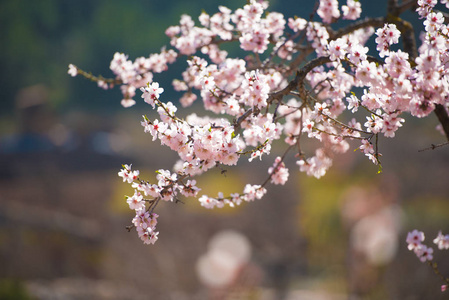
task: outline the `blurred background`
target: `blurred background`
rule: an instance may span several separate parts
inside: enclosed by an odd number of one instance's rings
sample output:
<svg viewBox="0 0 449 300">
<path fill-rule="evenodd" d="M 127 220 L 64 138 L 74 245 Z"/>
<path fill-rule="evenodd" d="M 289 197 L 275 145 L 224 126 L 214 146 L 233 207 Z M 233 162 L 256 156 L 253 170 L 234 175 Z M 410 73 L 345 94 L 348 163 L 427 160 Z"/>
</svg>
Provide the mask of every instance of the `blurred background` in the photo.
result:
<svg viewBox="0 0 449 300">
<path fill-rule="evenodd" d="M 67 64 L 72 63 L 84 70 L 110 78 L 109 63 L 116 51 L 127 53 L 131 59 L 157 52 L 170 41 L 163 33 L 168 26 L 177 24 L 181 14 L 190 14 L 195 19 L 203 9 L 210 14 L 216 13 L 219 4 L 235 9 L 244 5 L 244 0 L 215 1 L 91 0 L 66 1 L 50 0 L 0 0 L 0 299 L 346 299 L 449 299 L 448 293 L 440 293 L 441 281 L 406 248 L 405 234 L 415 228 L 425 231 L 429 245 L 440 229 L 449 234 L 449 147 L 420 152 L 417 151 L 445 140 L 435 129 L 437 122 L 434 116 L 421 120 L 408 119 L 395 139 L 380 139 L 384 173 L 377 174 L 377 168 L 358 152 L 337 156 L 330 172 L 319 181 L 301 174 L 290 157 L 290 180 L 286 187 L 270 186 L 268 193 L 262 200 L 233 209 L 205 210 L 196 201 L 187 199 L 184 204 L 164 203 L 158 207 L 160 233 L 158 242 L 151 246 L 143 245 L 135 232 L 128 233 L 125 227 L 131 223 L 132 213 L 123 197 L 133 192 L 117 175 L 122 163 L 132 163 L 146 178 L 151 179 L 158 168 L 171 168 L 177 156 L 149 139 L 140 126 L 141 114 L 153 114 L 143 102 L 128 110 L 120 106 L 121 95 L 118 89 L 105 91 L 81 77 L 72 78 L 67 73 Z M 226 194 L 241 191 L 246 182 L 262 183 L 273 160 L 266 159 L 259 163 L 232 168 L 224 175 L 218 169 L 197 180 L 204 193 L 213 196 L 220 190 Z M 314 6 L 313 1 L 271 0 L 269 10 L 282 12 L 287 17 L 308 17 Z M 179 96 L 171 90 L 171 79 L 180 77 L 182 62 L 166 74 L 160 74 L 154 77 L 165 89 L 163 99 L 175 102 Z M 386 1 L 361 1 L 364 15 L 379 16 L 386 14 Z M 449 253 L 435 250 L 435 258 L 444 275 L 449 276 Z M 282 147 L 273 147 L 272 157 L 283 151 Z M 202 112 L 201 104 L 189 110 Z M 409 12 L 406 17 L 416 23 Z"/>
</svg>

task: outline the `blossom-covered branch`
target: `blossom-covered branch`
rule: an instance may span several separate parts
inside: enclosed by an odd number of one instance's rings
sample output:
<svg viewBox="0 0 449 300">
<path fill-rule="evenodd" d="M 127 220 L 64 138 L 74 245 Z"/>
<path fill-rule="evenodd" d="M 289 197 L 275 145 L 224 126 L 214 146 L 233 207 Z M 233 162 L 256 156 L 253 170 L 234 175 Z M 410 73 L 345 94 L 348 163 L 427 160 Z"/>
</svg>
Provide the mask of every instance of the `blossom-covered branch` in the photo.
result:
<svg viewBox="0 0 449 300">
<path fill-rule="evenodd" d="M 124 107 L 135 105 L 136 91 L 159 116 L 150 120 L 145 114 L 141 124 L 152 139 L 178 153 L 179 158 L 172 171 L 158 170 L 155 182 L 139 179 L 138 172 L 126 164 L 119 173 L 123 180 L 131 184 L 135 192 L 127 201 L 136 214 L 133 224 L 144 243 L 154 243 L 157 239 L 155 208 L 162 202 L 177 202 L 179 197 L 198 197 L 202 206 L 208 208 L 238 205 L 243 202 L 263 198 L 268 183 L 283 184 L 288 180 L 287 155 L 292 155 L 299 170 L 317 178 L 322 177 L 332 165 L 335 155 L 346 152 L 352 147 L 356 148 L 381 169 L 379 136 L 394 138 L 397 131 L 403 126 L 405 114 L 420 118 L 436 113 L 445 136 L 449 140 L 449 52 L 449 28 L 442 13 L 433 10 L 437 0 L 418 0 L 415 11 L 423 21 L 425 32 L 421 37 L 421 45 L 417 48 L 412 25 L 399 17 L 403 11 L 416 7 L 412 2 L 389 1 L 389 11 L 386 16 L 359 20 L 362 8 L 360 1 L 350 0 L 340 7 L 337 0 L 321 0 L 308 20 L 298 17 L 286 19 L 281 13 L 268 11 L 268 2 L 251 0 L 245 6 L 234 11 L 221 5 L 217 13 L 210 15 L 204 12 L 198 17 L 198 25 L 191 16 L 182 15 L 179 24 L 168 28 L 165 32 L 171 42 L 158 53 L 132 60 L 122 53 L 116 53 L 109 66 L 116 78 L 110 79 L 94 76 L 72 65 L 68 68 L 71 76 L 81 75 L 96 82 L 104 89 L 119 85 L 123 95 L 121 103 Z M 220 192 L 214 197 L 200 194 L 194 178 L 216 167 L 224 168 L 236 165 L 245 155 L 251 163 L 269 156 L 274 142 L 280 140 L 286 144 L 284 154 L 276 157 L 268 171 L 268 178 L 262 183 L 247 183 L 242 191 L 225 196 Z M 169 65 L 183 58 L 187 60 L 187 68 L 172 82 L 174 90 L 182 93 L 181 97 L 172 101 L 163 99 L 164 88 L 154 79 L 159 73 L 168 71 Z M 200 98 L 205 109 L 216 116 L 192 114 L 183 119 L 177 116 L 178 102 L 183 107 L 190 106 Z M 221 47 L 226 43 L 235 43 L 248 54 L 245 58 L 233 57 Z M 319 143 L 309 154 L 301 150 L 309 138 Z M 366 42 L 374 34 L 376 55 L 370 57 Z M 332 27 L 341 20 L 351 20 L 350 24 L 337 30 Z M 393 50 L 391 46 L 399 44 L 401 38 L 403 49 Z"/>
</svg>

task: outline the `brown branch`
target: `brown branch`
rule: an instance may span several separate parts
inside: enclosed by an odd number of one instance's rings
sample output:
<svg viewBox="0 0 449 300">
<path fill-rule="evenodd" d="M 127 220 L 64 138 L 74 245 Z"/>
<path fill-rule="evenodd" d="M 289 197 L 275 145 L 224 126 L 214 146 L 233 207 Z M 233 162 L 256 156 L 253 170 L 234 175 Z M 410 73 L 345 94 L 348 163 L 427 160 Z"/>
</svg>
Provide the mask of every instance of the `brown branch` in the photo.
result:
<svg viewBox="0 0 449 300">
<path fill-rule="evenodd" d="M 286 77 L 290 76 L 297 67 L 302 63 L 304 59 L 312 53 L 313 53 L 314 49 L 309 45 L 307 48 L 303 49 L 301 55 L 299 55 L 290 63 L 289 68 L 286 73 Z M 310 13 L 309 18 L 305 27 L 306 28 L 308 28 L 311 23 L 313 22 L 314 16 L 315 16 L 319 6 L 319 2 L 315 0 L 315 5 L 313 11 Z M 298 43 L 297 48 L 299 47 L 303 40 L 304 38 L 305 40 L 306 35 L 303 35 L 301 39 Z M 306 30 L 302 31 L 306 33 Z"/>
<path fill-rule="evenodd" d="M 446 109 L 443 105 L 439 104 L 437 104 L 436 103 L 434 112 L 438 118 L 438 119 L 442 126 L 446 136 L 446 137 L 449 142 L 449 117 L 448 113 Z"/>
<path fill-rule="evenodd" d="M 397 9 L 397 11 L 398 15 L 399 15 L 408 10 L 415 10 L 418 6 L 417 1 L 415 0 L 409 0 L 407 1 L 402 3 Z"/>
<path fill-rule="evenodd" d="M 291 81 L 289 83 L 285 88 L 279 91 L 272 93 L 269 97 L 267 101 L 269 104 L 275 100 L 280 101 L 283 97 L 287 95 L 294 90 L 298 89 L 301 97 L 304 97 L 304 90 L 303 86 L 304 80 L 307 74 L 316 67 L 323 65 L 327 63 L 331 62 L 330 58 L 326 56 L 322 56 L 324 57 L 319 57 L 312 60 L 302 67 L 296 74 L 295 78 Z"/>
<path fill-rule="evenodd" d="M 388 0 L 387 7 L 387 13 L 392 14 L 396 16 L 398 16 L 398 6 L 399 8 L 398 0 Z"/>
<path fill-rule="evenodd" d="M 443 276 L 438 268 L 437 263 L 432 263 L 431 261 L 427 261 L 428 265 L 432 268 L 433 271 L 444 283 L 449 284 L 449 278 L 447 278 Z"/>
<path fill-rule="evenodd" d="M 397 0 L 389 0 L 388 3 L 387 10 L 387 14 L 389 14 L 395 17 L 399 17 L 402 13 L 408 10 L 412 10 L 416 9 L 418 5 L 416 0 L 400 1 L 403 3 L 399 4 Z"/>
<path fill-rule="evenodd" d="M 89 73 L 85 71 L 78 68 L 77 69 L 77 74 L 78 74 L 84 77 L 89 80 L 96 82 L 102 81 L 108 84 L 118 85 L 123 83 L 122 80 L 118 79 L 108 78 L 104 78 L 103 76 L 99 75 L 100 76 L 95 76 L 91 73 L 89 71 Z"/>
<path fill-rule="evenodd" d="M 363 19 L 351 24 L 344 28 L 338 30 L 333 33 L 329 33 L 330 35 L 330 39 L 328 40 L 335 40 L 346 35 L 351 33 L 357 30 L 362 28 L 373 27 L 382 27 L 386 22 L 386 18 L 382 17 L 377 17 L 379 18 L 367 18 Z"/>
<path fill-rule="evenodd" d="M 288 67 L 288 69 L 285 74 L 286 78 L 291 75 L 293 74 L 294 70 L 296 70 L 303 61 L 314 51 L 313 48 L 309 47 L 303 49 L 300 55 L 296 56 L 294 60 L 292 61 Z"/>
<path fill-rule="evenodd" d="M 442 147 L 448 145 L 449 145 L 449 141 L 441 144 L 434 145 L 436 144 L 431 144 L 431 146 L 420 150 L 417 151 L 419 152 L 423 152 L 429 150 L 435 150 L 437 148 Z"/>
<path fill-rule="evenodd" d="M 241 116 L 236 120 L 233 123 L 234 128 L 234 132 L 236 133 L 240 130 L 241 124 L 252 112 L 253 114 L 253 108 L 250 108 Z"/>
</svg>

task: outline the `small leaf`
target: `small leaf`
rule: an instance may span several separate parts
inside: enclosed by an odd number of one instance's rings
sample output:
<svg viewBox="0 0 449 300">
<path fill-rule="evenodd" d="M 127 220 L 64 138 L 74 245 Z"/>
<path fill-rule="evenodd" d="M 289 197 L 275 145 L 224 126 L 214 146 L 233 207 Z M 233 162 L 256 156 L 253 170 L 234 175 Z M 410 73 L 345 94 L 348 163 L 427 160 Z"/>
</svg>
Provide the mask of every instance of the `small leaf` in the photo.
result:
<svg viewBox="0 0 449 300">
<path fill-rule="evenodd" d="M 378 173 L 377 171 L 378 174 L 382 173 L 382 166 L 379 162 L 378 167 Z"/>
</svg>

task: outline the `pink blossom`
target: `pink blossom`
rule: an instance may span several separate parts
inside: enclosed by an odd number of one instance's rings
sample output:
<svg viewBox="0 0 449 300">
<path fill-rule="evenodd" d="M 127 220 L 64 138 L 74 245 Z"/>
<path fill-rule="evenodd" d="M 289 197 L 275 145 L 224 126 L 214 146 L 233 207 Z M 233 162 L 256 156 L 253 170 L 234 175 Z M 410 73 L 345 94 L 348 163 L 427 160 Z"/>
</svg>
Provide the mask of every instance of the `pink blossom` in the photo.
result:
<svg viewBox="0 0 449 300">
<path fill-rule="evenodd" d="M 400 35 L 400 31 L 397 28 L 395 24 L 385 24 L 383 28 L 379 28 L 376 32 L 377 37 L 375 41 L 376 41 L 377 45 L 377 49 L 379 52 L 379 56 L 383 57 L 389 53 L 389 47 L 390 45 L 398 43 Z"/>
<path fill-rule="evenodd" d="M 127 203 L 129 204 L 130 209 L 137 210 L 145 209 L 144 208 L 145 204 L 143 200 L 143 195 L 142 197 L 141 193 L 136 191 L 132 197 L 128 197 L 127 199 Z"/>
<path fill-rule="evenodd" d="M 250 31 L 246 32 L 239 38 L 240 44 L 242 49 L 246 51 L 252 51 L 258 53 L 262 53 L 266 50 L 269 43 L 269 38 L 270 34 L 266 28 L 260 26 L 256 26 Z"/>
<path fill-rule="evenodd" d="M 347 4 L 342 6 L 343 16 L 344 19 L 351 20 L 355 20 L 359 18 L 362 10 L 361 9 L 361 4 L 359 1 L 351 0 L 347 0 Z"/>
<path fill-rule="evenodd" d="M 382 133 L 387 137 L 393 138 L 395 136 L 395 132 L 397 131 L 399 127 L 402 127 L 402 124 L 405 120 L 402 118 L 397 117 L 398 113 L 393 113 L 395 114 L 384 114 L 382 119 L 383 123 L 382 128 Z"/>
<path fill-rule="evenodd" d="M 303 124 L 302 131 L 302 132 L 307 133 L 311 133 L 313 129 L 315 123 L 311 120 L 310 119 L 306 119 Z"/>
<path fill-rule="evenodd" d="M 311 157 L 306 160 L 301 160 L 297 161 L 297 165 L 299 165 L 301 172 L 306 172 L 308 176 L 313 176 L 317 178 L 323 177 L 332 164 L 332 160 L 327 156 L 324 150 L 320 148 L 315 151 L 315 156 Z"/>
<path fill-rule="evenodd" d="M 390 54 L 385 60 L 385 66 L 389 75 L 395 78 L 399 78 L 401 76 L 407 77 L 408 76 L 412 73 L 411 67 L 409 61 L 408 63 L 409 56 L 407 53 L 403 52 L 400 50 L 396 51 L 398 52 L 390 52 Z"/>
<path fill-rule="evenodd" d="M 421 262 L 424 262 L 433 260 L 433 249 L 430 247 L 426 247 L 428 246 L 422 244 L 418 246 L 414 250 L 416 255 L 417 255 Z"/>
<path fill-rule="evenodd" d="M 441 29 L 442 24 L 443 26 L 444 19 L 443 15 L 441 12 L 435 13 L 436 12 L 432 12 L 428 14 L 425 21 L 424 22 L 425 30 L 430 33 L 434 33 Z"/>
<path fill-rule="evenodd" d="M 375 153 L 374 152 L 374 148 L 373 146 L 368 140 L 364 139 L 360 142 L 363 144 L 359 147 L 362 152 L 367 155 Z"/>
<path fill-rule="evenodd" d="M 370 117 L 366 117 L 367 121 L 364 125 L 365 126 L 367 131 L 375 134 L 381 132 L 382 128 L 383 130 L 384 123 L 382 119 L 376 115 L 372 114 Z"/>
<path fill-rule="evenodd" d="M 407 236 L 406 241 L 408 244 L 408 249 L 410 250 L 414 250 L 418 248 L 424 240 L 425 239 L 424 234 L 424 233 L 415 229 L 411 232 L 409 232 Z"/>
<path fill-rule="evenodd" d="M 130 107 L 136 104 L 136 101 L 132 99 L 122 99 L 121 101 L 121 105 L 126 108 Z"/>
<path fill-rule="evenodd" d="M 325 23 L 331 23 L 334 19 L 338 19 L 340 16 L 340 12 L 338 9 L 338 1 L 336 0 L 320 0 L 319 3 L 319 7 L 317 11 L 317 14 L 322 18 Z"/>
<path fill-rule="evenodd" d="M 255 200 L 256 199 L 261 199 L 266 192 L 266 189 L 259 185 L 253 185 L 247 184 L 244 188 L 244 192 L 243 190 L 244 195 L 243 199 L 246 201 L 250 202 Z"/>
<path fill-rule="evenodd" d="M 343 59 L 345 58 L 347 47 L 346 41 L 344 39 L 340 38 L 339 39 L 330 41 L 329 45 L 328 43 L 328 48 L 330 56 L 329 56 L 332 61 Z"/>
<path fill-rule="evenodd" d="M 123 182 L 126 182 L 131 183 L 138 178 L 139 174 L 139 171 L 137 170 L 131 170 L 131 165 L 125 165 L 127 164 L 123 165 L 123 169 L 119 172 L 118 173 L 119 176 L 123 178 Z"/>
<path fill-rule="evenodd" d="M 289 18 L 288 21 L 288 26 L 295 32 L 301 31 L 305 29 L 308 21 L 302 18 L 296 17 L 294 18 Z"/>
<path fill-rule="evenodd" d="M 215 207 L 216 206 L 219 208 L 224 206 L 224 203 L 214 198 L 209 197 L 205 195 L 204 195 L 199 198 L 200 205 L 208 209 L 211 209 Z"/>
<path fill-rule="evenodd" d="M 350 47 L 348 47 L 348 59 L 353 63 L 356 65 L 358 65 L 361 61 L 365 61 L 367 58 L 368 47 L 365 47 L 359 44 L 355 44 Z"/>
<path fill-rule="evenodd" d="M 155 107 L 155 100 L 159 99 L 160 94 L 165 90 L 159 86 L 159 83 L 155 82 L 151 82 L 153 83 L 147 85 L 147 87 L 141 88 L 142 93 L 143 91 L 142 97 L 146 103 L 150 104 L 154 109 Z"/>
<path fill-rule="evenodd" d="M 359 106 L 359 102 L 358 98 L 354 95 L 350 95 L 350 96 L 346 98 L 348 105 L 347 109 L 349 110 L 353 113 L 357 111 Z"/>
<path fill-rule="evenodd" d="M 437 248 L 441 250 L 444 249 L 449 249 L 449 234 L 447 235 L 443 235 L 441 231 L 439 231 L 438 236 L 432 241 L 439 247 Z"/>
<path fill-rule="evenodd" d="M 153 244 L 158 240 L 158 236 L 159 232 L 155 232 L 154 230 L 150 228 L 145 228 L 147 229 L 143 230 L 142 231 L 139 235 L 144 244 Z"/>
<path fill-rule="evenodd" d="M 284 185 L 288 179 L 289 175 L 288 169 L 285 166 L 284 162 L 281 161 L 281 157 L 277 157 L 274 162 L 273 166 L 268 169 L 268 172 L 271 176 L 271 182 L 275 184 L 279 184 Z"/>
<path fill-rule="evenodd" d="M 358 66 L 357 64 L 356 73 L 356 79 L 361 83 L 359 84 L 363 86 L 376 84 L 376 80 L 380 80 L 379 79 L 377 75 L 377 67 L 375 63 L 366 61 L 367 60 L 362 60 Z"/>
</svg>

